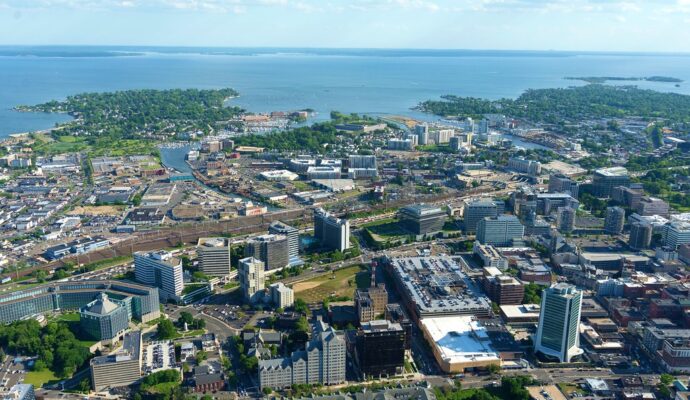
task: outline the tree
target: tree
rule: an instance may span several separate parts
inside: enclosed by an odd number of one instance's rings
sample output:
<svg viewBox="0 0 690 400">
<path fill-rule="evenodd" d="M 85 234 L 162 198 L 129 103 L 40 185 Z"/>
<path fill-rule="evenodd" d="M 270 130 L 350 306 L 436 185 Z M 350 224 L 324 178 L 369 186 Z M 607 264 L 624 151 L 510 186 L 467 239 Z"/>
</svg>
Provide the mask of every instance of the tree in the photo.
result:
<svg viewBox="0 0 690 400">
<path fill-rule="evenodd" d="M 179 318 L 178 317 L 178 322 L 182 327 L 186 322 L 190 327 L 194 323 L 194 319 L 191 313 L 190 313 L 186 311 L 182 311 Z"/>
<path fill-rule="evenodd" d="M 307 304 L 303 299 L 299 298 L 295 300 L 293 307 L 295 312 L 306 314 L 307 313 L 309 309 Z"/>
<path fill-rule="evenodd" d="M 305 333 L 309 331 L 309 325 L 307 320 L 305 316 L 301 316 L 298 320 L 295 326 L 295 330 L 299 332 L 305 332 Z"/>
<path fill-rule="evenodd" d="M 158 324 L 158 328 L 157 330 L 159 339 L 172 339 L 177 336 L 177 332 L 172 322 L 168 319 L 162 319 Z"/>
<path fill-rule="evenodd" d="M 493 375 L 494 375 L 500 372 L 501 370 L 500 366 L 496 364 L 490 364 L 487 368 L 488 372 Z"/>
<path fill-rule="evenodd" d="M 673 375 L 666 373 L 664 373 L 660 375 L 660 382 L 664 385 L 668 386 L 669 385 L 673 382 L 674 379 Z"/>
<path fill-rule="evenodd" d="M 206 360 L 208 357 L 207 353 L 205 351 L 201 350 L 196 353 L 196 360 L 198 364 L 199 364 Z"/>
</svg>

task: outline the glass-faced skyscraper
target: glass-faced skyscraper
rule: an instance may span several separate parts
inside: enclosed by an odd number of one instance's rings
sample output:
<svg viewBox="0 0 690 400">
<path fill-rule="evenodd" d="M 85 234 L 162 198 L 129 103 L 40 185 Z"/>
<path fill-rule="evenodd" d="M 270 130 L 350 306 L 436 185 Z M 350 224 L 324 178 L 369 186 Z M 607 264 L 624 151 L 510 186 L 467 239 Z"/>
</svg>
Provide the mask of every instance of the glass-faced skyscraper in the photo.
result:
<svg viewBox="0 0 690 400">
<path fill-rule="evenodd" d="M 584 353 L 579 347 L 579 327 L 581 311 L 582 293 L 573 286 L 565 283 L 559 283 L 543 291 L 541 309 L 535 347 L 535 351 L 557 359 L 561 362 L 569 362 L 573 357 Z"/>
</svg>

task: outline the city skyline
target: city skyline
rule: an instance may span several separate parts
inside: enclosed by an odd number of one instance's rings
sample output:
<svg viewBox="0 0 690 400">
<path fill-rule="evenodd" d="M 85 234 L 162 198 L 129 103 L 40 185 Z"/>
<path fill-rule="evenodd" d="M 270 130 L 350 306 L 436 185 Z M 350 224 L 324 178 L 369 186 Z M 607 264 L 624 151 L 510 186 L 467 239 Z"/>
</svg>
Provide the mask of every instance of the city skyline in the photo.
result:
<svg viewBox="0 0 690 400">
<path fill-rule="evenodd" d="M 667 39 L 690 35 L 690 1 L 615 1 L 581 0 L 571 1 L 507 0 L 485 0 L 480 2 L 440 0 L 358 0 L 354 1 L 276 0 L 165 0 L 149 1 L 127 0 L 0 0 L 0 45 L 53 45 L 198 46 L 225 47 L 467 49 L 648 52 L 689 52 L 687 41 Z"/>
</svg>

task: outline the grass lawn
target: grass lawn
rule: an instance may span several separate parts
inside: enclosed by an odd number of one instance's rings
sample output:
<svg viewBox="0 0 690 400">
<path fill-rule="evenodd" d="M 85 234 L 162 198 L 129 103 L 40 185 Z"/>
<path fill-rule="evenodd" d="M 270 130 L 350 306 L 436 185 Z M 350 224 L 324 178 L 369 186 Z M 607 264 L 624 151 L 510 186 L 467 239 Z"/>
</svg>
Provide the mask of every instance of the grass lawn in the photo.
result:
<svg viewBox="0 0 690 400">
<path fill-rule="evenodd" d="M 170 393 L 172 389 L 177 388 L 180 384 L 180 382 L 164 382 L 150 387 L 146 389 L 149 393 L 159 393 L 161 394 Z"/>
<path fill-rule="evenodd" d="M 398 221 L 394 219 L 385 219 L 387 220 L 378 221 L 379 223 L 365 227 L 371 234 L 375 241 L 379 242 L 386 241 L 386 239 L 396 238 L 407 235 L 407 233 L 400 226 Z"/>
<path fill-rule="evenodd" d="M 586 394 L 586 392 L 577 385 L 564 383 L 558 383 L 558 387 L 567 397 L 571 395 L 569 394 L 575 393 Z"/>
<path fill-rule="evenodd" d="M 333 273 L 321 276 L 305 281 L 297 283 L 293 286 L 296 298 L 300 298 L 309 303 L 318 303 L 333 295 L 338 296 L 347 296 L 352 298 L 356 288 L 362 288 L 370 286 L 370 273 L 367 268 L 361 265 L 357 265 L 337 270 Z"/>
<path fill-rule="evenodd" d="M 314 187 L 307 182 L 303 181 L 299 181 L 295 180 L 297 181 L 293 181 L 289 182 L 298 190 L 301 191 L 305 191 L 314 190 Z"/>
<path fill-rule="evenodd" d="M 55 376 L 53 372 L 47 369 L 40 371 L 29 371 L 26 375 L 24 383 L 29 384 L 33 384 L 37 388 L 42 387 L 42 384 L 49 383 L 60 380 Z"/>
</svg>

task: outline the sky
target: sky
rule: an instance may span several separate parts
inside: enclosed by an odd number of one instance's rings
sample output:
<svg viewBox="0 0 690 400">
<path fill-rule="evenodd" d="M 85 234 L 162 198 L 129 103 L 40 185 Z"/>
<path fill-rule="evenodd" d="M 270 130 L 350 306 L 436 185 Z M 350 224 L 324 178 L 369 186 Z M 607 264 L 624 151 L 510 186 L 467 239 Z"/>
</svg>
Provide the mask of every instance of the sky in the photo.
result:
<svg viewBox="0 0 690 400">
<path fill-rule="evenodd" d="M 264 47 L 387 48 L 609 51 L 690 52 L 690 0 L 322 0 L 0 0 L 0 45 L 110 45 Z"/>
</svg>

